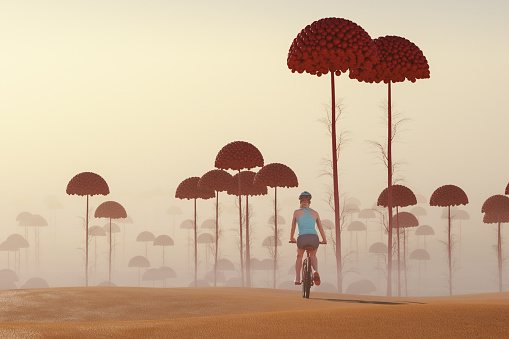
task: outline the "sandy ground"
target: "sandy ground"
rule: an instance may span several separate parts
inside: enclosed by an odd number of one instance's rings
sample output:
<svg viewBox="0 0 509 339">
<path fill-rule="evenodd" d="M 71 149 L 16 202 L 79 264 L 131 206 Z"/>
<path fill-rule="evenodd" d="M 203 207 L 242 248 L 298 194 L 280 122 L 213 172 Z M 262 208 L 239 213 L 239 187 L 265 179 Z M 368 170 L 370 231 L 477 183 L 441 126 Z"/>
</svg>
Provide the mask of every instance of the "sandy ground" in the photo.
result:
<svg viewBox="0 0 509 339">
<path fill-rule="evenodd" d="M 282 290 L 235 288 L 152 288 L 90 287 L 86 288 L 60 288 L 0 291 L 0 338 L 41 338 L 45 337 L 86 338 L 118 337 L 127 338 L 224 338 L 277 337 L 284 338 L 310 336 L 322 338 L 355 337 L 387 338 L 392 337 L 415 338 L 459 337 L 468 338 L 509 338 L 509 293 L 478 294 L 447 297 L 407 298 L 366 296 L 312 292 L 310 300 L 301 298 L 300 292 Z"/>
</svg>

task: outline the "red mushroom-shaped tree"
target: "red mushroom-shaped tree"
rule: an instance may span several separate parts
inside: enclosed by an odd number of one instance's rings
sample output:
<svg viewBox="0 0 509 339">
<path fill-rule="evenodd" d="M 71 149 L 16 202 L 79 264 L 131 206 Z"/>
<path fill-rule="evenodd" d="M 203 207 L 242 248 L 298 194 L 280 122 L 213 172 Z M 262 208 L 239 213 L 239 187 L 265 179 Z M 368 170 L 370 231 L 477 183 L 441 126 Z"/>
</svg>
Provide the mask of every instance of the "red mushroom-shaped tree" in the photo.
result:
<svg viewBox="0 0 509 339">
<path fill-rule="evenodd" d="M 123 224 L 123 230 L 122 249 L 122 257 L 123 263 L 125 260 L 125 239 L 126 233 L 127 233 L 125 228 L 126 224 L 131 224 L 131 226 L 134 222 L 131 216 L 127 216 L 126 218 L 119 219 L 118 222 Z"/>
<path fill-rule="evenodd" d="M 216 198 L 216 207 L 215 230 L 215 248 L 214 271 L 214 288 L 217 284 L 217 260 L 218 256 L 219 234 L 219 192 L 227 191 L 231 187 L 234 185 L 234 180 L 232 175 L 225 171 L 220 169 L 216 169 L 208 172 L 203 175 L 200 179 L 198 183 L 198 188 L 203 189 L 214 190 Z"/>
<path fill-rule="evenodd" d="M 195 263 L 194 282 L 196 288 L 197 286 L 197 221 L 197 199 L 210 199 L 215 197 L 215 192 L 212 190 L 200 190 L 198 187 L 198 183 L 201 177 L 191 177 L 182 181 L 179 185 L 176 190 L 175 197 L 179 199 L 194 199 L 194 255 Z"/>
<path fill-rule="evenodd" d="M 150 263 L 148 259 L 146 257 L 142 256 L 136 256 L 132 258 L 131 258 L 129 262 L 128 263 L 128 267 L 137 267 L 138 269 L 138 285 L 140 288 L 141 272 L 141 268 L 146 268 L 150 267 Z"/>
<path fill-rule="evenodd" d="M 166 266 L 165 265 L 165 246 L 171 246 L 175 245 L 173 240 L 170 236 L 166 235 L 160 235 L 155 238 L 153 242 L 153 246 L 161 246 L 162 248 L 162 267 Z"/>
<path fill-rule="evenodd" d="M 465 205 L 468 204 L 468 198 L 464 191 L 457 186 L 453 185 L 445 185 L 436 189 L 433 193 L 430 198 L 430 206 L 448 207 L 448 241 L 447 245 L 448 251 L 448 261 L 449 283 L 449 292 L 452 296 L 452 261 L 451 238 L 451 206 Z"/>
<path fill-rule="evenodd" d="M 280 163 L 272 163 L 266 165 L 260 169 L 254 180 L 255 184 L 260 184 L 266 186 L 273 187 L 275 195 L 274 196 L 274 235 L 275 239 L 274 246 L 274 257 L 273 288 L 276 288 L 277 253 L 278 236 L 277 211 L 277 187 L 285 187 L 289 188 L 298 186 L 298 180 L 296 175 L 290 167 Z"/>
<path fill-rule="evenodd" d="M 509 197 L 502 195 L 494 195 L 487 199 L 484 203 L 482 207 L 481 212 L 485 213 L 483 220 L 484 223 L 498 223 L 497 253 L 498 263 L 499 287 L 499 291 L 502 292 L 503 290 L 503 279 L 502 264 L 503 260 L 502 251 L 501 223 L 505 223 L 509 222 Z"/>
<path fill-rule="evenodd" d="M 378 58 L 373 40 L 365 30 L 355 23 L 349 20 L 341 18 L 325 18 L 314 22 L 303 29 L 292 42 L 288 55 L 287 64 L 291 71 L 301 73 L 305 72 L 319 76 L 331 72 L 331 86 L 332 100 L 331 109 L 332 113 L 331 120 L 333 182 L 336 238 L 336 252 L 338 292 L 342 293 L 342 275 L 340 229 L 340 217 L 337 160 L 337 146 L 336 131 L 334 75 L 340 75 L 348 70 L 361 69 L 371 70 L 374 64 L 378 62 Z"/>
<path fill-rule="evenodd" d="M 388 84 L 388 123 L 387 146 L 387 157 L 389 200 L 388 198 L 389 223 L 392 223 L 392 188 L 392 141 L 394 137 L 392 130 L 391 97 L 391 83 L 396 82 L 402 82 L 407 79 L 414 83 L 418 79 L 424 79 L 430 77 L 429 67 L 428 63 L 421 50 L 415 44 L 404 38 L 397 36 L 384 36 L 374 40 L 377 50 L 379 62 L 370 69 L 367 68 L 361 69 L 360 68 L 351 70 L 350 77 L 362 81 L 371 83 L 375 82 L 378 83 L 382 81 Z M 390 285 L 388 285 L 387 293 L 390 293 Z M 388 229 L 391 229 L 391 224 Z"/>
<path fill-rule="evenodd" d="M 109 218 L 109 279 L 108 281 L 111 287 L 111 276 L 112 242 L 112 234 L 111 219 L 115 219 L 126 218 L 127 216 L 126 210 L 124 208 L 120 203 L 113 201 L 106 201 L 99 205 L 96 210 L 94 214 L 95 218 Z"/>
<path fill-rule="evenodd" d="M 145 244 L 145 256 L 148 260 L 148 242 L 152 242 L 155 240 L 155 236 L 152 232 L 148 231 L 142 231 L 137 235 L 136 240 L 138 242 L 144 242 Z"/>
<path fill-rule="evenodd" d="M 39 227 L 49 226 L 45 218 L 38 214 L 32 214 L 28 212 L 22 212 L 18 214 L 17 219 L 19 222 L 19 226 L 26 227 L 24 231 L 27 231 L 27 227 L 31 227 L 35 227 L 35 236 L 34 240 L 35 248 L 35 259 L 37 271 L 39 271 L 40 255 Z M 25 233 L 28 240 L 28 233 L 26 232 Z M 27 268 L 28 266 L 28 260 L 27 262 Z"/>
<path fill-rule="evenodd" d="M 387 295 L 392 296 L 392 273 L 392 254 L 393 250 L 392 239 L 392 221 L 392 206 L 396 206 L 396 216 L 399 212 L 397 207 L 403 207 L 415 205 L 418 203 L 415 195 L 408 187 L 401 185 L 392 185 L 383 190 L 378 199 L 377 206 L 388 207 L 389 213 L 389 227 L 387 231 L 388 233 L 388 263 L 387 286 Z M 401 296 L 400 273 L 400 235 L 399 228 L 396 224 L 397 234 L 398 269 L 398 296 Z M 399 218 L 395 218 L 397 223 Z"/>
<path fill-rule="evenodd" d="M 260 151 L 253 144 L 243 141 L 234 141 L 224 146 L 218 153 L 215 160 L 215 167 L 221 169 L 226 170 L 230 169 L 239 172 L 244 169 L 249 170 L 256 167 L 262 167 L 264 164 L 264 160 Z M 242 220 L 241 195 L 239 193 L 239 220 L 240 242 L 240 253 L 241 275 L 242 286 L 244 286 L 245 281 L 244 274 L 243 243 Z M 237 184 L 239 187 L 238 191 L 241 192 L 241 178 L 239 175 Z"/>
<path fill-rule="evenodd" d="M 246 278 L 247 286 L 251 288 L 251 264 L 250 243 L 249 212 L 249 196 L 266 195 L 267 193 L 267 188 L 265 185 L 258 183 L 253 182 L 257 173 L 250 171 L 243 171 L 238 173 L 234 177 L 234 182 L 238 182 L 240 177 L 241 186 L 235 185 L 231 186 L 229 190 L 228 189 L 228 194 L 236 195 L 238 196 L 243 194 L 246 198 L 246 204 L 245 223 L 246 235 L 245 233 L 246 241 Z M 239 194 L 239 186 L 241 190 Z"/>
<path fill-rule="evenodd" d="M 85 222 L 86 220 L 85 227 L 86 232 L 85 245 L 86 248 L 85 253 L 85 282 L 88 287 L 88 259 L 89 231 L 88 227 L 89 217 L 89 196 L 98 195 L 106 195 L 110 193 L 109 188 L 105 180 L 100 175 L 90 172 L 82 172 L 73 177 L 69 182 L 66 189 L 66 193 L 70 195 L 77 194 L 75 195 L 86 196 L 87 201 L 86 205 Z"/>
<path fill-rule="evenodd" d="M 418 288 L 419 294 L 420 296 L 421 286 L 421 261 L 425 261 L 430 260 L 430 256 L 428 252 L 424 249 L 417 249 L 413 251 L 410 254 L 409 258 L 412 260 L 418 260 L 419 262 L 419 273 Z"/>
</svg>

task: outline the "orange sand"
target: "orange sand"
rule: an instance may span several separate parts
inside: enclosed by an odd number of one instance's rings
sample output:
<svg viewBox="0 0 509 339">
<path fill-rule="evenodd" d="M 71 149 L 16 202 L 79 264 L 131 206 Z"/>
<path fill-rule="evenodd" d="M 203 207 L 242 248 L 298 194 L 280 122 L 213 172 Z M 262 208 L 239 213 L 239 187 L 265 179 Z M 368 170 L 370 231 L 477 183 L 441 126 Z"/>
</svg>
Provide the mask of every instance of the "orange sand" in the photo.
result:
<svg viewBox="0 0 509 339">
<path fill-rule="evenodd" d="M 409 338 L 466 337 L 509 337 L 509 293 L 479 294 L 447 297 L 409 298 L 363 296 L 312 292 L 310 300 L 301 298 L 300 292 L 282 290 L 235 288 L 152 288 L 91 287 L 87 288 L 61 288 L 0 291 L 0 338 L 80 337 L 97 338 L 105 337 L 142 338 L 166 337 L 205 338 L 286 337 L 309 336 L 322 338 L 327 337 L 405 337 Z"/>
</svg>

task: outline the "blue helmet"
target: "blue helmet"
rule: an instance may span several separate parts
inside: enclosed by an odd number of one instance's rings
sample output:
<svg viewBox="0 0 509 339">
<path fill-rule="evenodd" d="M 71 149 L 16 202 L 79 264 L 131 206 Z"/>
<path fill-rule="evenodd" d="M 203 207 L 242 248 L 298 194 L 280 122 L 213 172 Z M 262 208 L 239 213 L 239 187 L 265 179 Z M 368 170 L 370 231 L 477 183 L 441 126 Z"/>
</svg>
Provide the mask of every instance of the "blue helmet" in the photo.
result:
<svg viewBox="0 0 509 339">
<path fill-rule="evenodd" d="M 311 193 L 307 192 L 309 191 L 305 191 L 303 192 L 299 195 L 299 199 L 300 201 L 305 200 L 306 200 L 310 201 L 312 197 Z"/>
</svg>

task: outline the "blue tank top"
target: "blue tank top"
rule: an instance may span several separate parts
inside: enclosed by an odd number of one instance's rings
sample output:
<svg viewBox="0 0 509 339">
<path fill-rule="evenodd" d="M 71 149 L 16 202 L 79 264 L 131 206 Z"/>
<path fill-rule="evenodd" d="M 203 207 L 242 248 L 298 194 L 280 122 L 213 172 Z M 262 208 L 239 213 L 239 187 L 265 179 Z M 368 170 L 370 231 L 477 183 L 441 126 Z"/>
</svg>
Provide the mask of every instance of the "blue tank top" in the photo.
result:
<svg viewBox="0 0 509 339">
<path fill-rule="evenodd" d="M 298 235 L 309 234 L 317 234 L 315 227 L 316 219 L 312 217 L 309 213 L 310 208 L 303 208 L 304 212 L 305 211 L 304 215 L 298 218 L 297 221 L 299 231 Z"/>
</svg>

